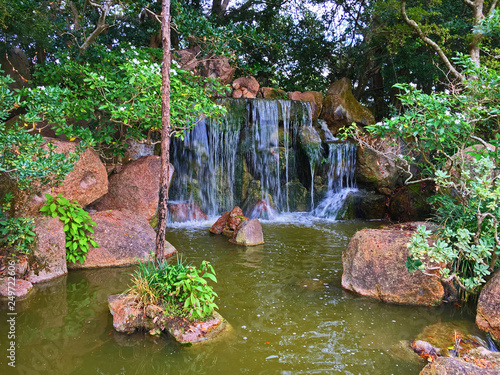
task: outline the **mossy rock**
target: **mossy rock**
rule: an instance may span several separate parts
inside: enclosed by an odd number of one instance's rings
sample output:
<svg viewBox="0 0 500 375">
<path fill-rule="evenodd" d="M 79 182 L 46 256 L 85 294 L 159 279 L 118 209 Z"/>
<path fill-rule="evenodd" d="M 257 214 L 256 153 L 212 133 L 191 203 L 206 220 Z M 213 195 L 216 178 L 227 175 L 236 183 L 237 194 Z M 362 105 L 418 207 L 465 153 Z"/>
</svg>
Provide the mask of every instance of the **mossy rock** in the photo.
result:
<svg viewBox="0 0 500 375">
<path fill-rule="evenodd" d="M 299 211 L 303 212 L 308 210 L 309 206 L 310 197 L 309 193 L 305 187 L 297 180 L 288 183 L 283 189 L 284 195 L 286 187 L 288 187 L 289 205 L 290 211 Z"/>
</svg>

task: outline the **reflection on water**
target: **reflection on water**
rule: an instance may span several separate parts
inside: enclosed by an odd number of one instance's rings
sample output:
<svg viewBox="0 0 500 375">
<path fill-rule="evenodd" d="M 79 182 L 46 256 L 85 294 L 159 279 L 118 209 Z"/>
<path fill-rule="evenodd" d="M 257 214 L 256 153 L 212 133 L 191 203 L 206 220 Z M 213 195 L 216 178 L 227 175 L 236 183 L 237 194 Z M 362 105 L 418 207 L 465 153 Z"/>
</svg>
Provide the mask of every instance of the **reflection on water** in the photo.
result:
<svg viewBox="0 0 500 375">
<path fill-rule="evenodd" d="M 251 248 L 240 247 L 229 243 L 225 237 L 208 235 L 208 226 L 199 227 L 177 226 L 168 230 L 168 239 L 190 263 L 198 264 L 205 258 L 215 266 L 219 283 L 215 286 L 220 298 L 218 302 L 221 313 L 230 323 L 235 331 L 222 340 L 184 348 L 165 337 L 158 338 L 141 333 L 126 335 L 114 333 L 106 296 L 126 290 L 132 268 L 123 268 L 76 271 L 51 283 L 39 285 L 32 297 L 17 303 L 17 368 L 9 373 L 4 354 L 0 358 L 1 374 L 281 374 L 418 374 L 424 363 L 406 360 L 407 355 L 397 351 L 398 341 L 411 339 L 426 326 L 441 321 L 474 319 L 446 306 L 435 308 L 395 306 L 351 294 L 339 287 L 342 271 L 341 255 L 352 235 L 362 227 L 378 224 L 357 222 L 345 223 L 322 221 L 304 224 L 298 219 L 292 223 L 263 223 L 266 244 Z M 7 327 L 2 323 L 0 329 L 2 352 L 7 342 Z M 1 315 L 6 311 L 6 303 L 0 303 Z"/>
</svg>

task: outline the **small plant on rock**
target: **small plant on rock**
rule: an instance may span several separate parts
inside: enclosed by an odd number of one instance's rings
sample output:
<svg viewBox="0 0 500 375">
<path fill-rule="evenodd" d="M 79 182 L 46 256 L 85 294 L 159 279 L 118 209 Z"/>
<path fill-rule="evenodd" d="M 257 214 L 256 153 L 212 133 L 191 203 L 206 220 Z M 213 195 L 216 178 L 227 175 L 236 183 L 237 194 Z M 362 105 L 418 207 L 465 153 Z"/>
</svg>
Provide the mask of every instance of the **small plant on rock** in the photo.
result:
<svg viewBox="0 0 500 375">
<path fill-rule="evenodd" d="M 138 296 L 143 305 L 153 304 L 162 306 L 167 314 L 178 317 L 182 317 L 192 320 L 203 320 L 210 317 L 218 307 L 214 301 L 217 295 L 212 286 L 208 285 L 207 279 L 217 282 L 214 269 L 209 262 L 203 261 L 198 268 L 190 265 L 185 265 L 179 258 L 176 264 L 170 264 L 166 261 L 139 262 L 139 267 L 133 275 L 132 285 L 127 292 Z"/>
<path fill-rule="evenodd" d="M 64 230 L 66 237 L 66 256 L 67 260 L 75 263 L 79 260 L 82 264 L 86 259 L 86 254 L 89 248 L 89 244 L 98 248 L 98 244 L 94 241 L 94 237 L 88 233 L 94 233 L 93 227 L 96 225 L 91 219 L 88 213 L 80 207 L 76 201 L 72 203 L 60 194 L 55 198 L 49 194 L 45 194 L 47 200 L 44 206 L 39 210 L 47 216 L 58 217 L 64 224 Z"/>
</svg>

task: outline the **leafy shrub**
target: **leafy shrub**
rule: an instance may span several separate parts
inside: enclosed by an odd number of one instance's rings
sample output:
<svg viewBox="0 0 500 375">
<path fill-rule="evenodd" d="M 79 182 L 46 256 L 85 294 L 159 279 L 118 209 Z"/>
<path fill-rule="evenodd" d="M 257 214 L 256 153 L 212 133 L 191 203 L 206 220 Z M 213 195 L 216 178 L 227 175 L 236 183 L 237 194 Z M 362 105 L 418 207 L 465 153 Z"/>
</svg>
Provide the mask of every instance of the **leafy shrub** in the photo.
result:
<svg viewBox="0 0 500 375">
<path fill-rule="evenodd" d="M 214 301 L 217 295 L 211 286 L 207 284 L 207 279 L 217 282 L 214 269 L 209 262 L 203 261 L 199 268 L 189 265 L 185 265 L 179 258 L 176 264 L 170 264 L 166 261 L 140 262 L 137 271 L 133 274 L 132 285 L 128 292 L 137 295 L 144 305 L 153 304 L 164 306 L 167 314 L 190 319 L 204 319 L 211 316 L 214 310 L 218 308 Z"/>
<path fill-rule="evenodd" d="M 411 85 L 395 85 L 403 92 L 399 97 L 404 108 L 401 114 L 366 128 L 372 135 L 391 138 L 398 142 L 405 143 L 409 152 L 405 155 L 385 155 L 395 160 L 405 174 L 407 183 L 432 180 L 436 187 L 436 195 L 432 198 L 438 230 L 433 237 L 436 241 L 432 247 L 427 242 L 431 233 L 421 226 L 409 244 L 410 255 L 406 265 L 410 271 L 418 270 L 425 272 L 438 270 L 442 278 L 453 282 L 460 290 L 464 299 L 478 292 L 488 276 L 499 266 L 500 242 L 498 235 L 498 225 L 500 218 L 500 187 L 498 171 L 500 163 L 500 70 L 477 66 L 467 58 L 459 57 L 466 79 L 457 91 L 426 94 Z M 353 127 L 347 131 L 366 147 L 372 146 L 362 138 L 357 128 Z"/>
<path fill-rule="evenodd" d="M 88 213 L 81 208 L 76 201 L 72 203 L 60 194 L 55 198 L 49 194 L 45 194 L 47 201 L 39 210 L 47 216 L 58 217 L 64 224 L 64 230 L 66 237 L 66 256 L 67 260 L 75 263 L 79 260 L 82 264 L 86 259 L 86 254 L 89 248 L 89 244 L 98 248 L 98 244 L 94 241 L 94 237 L 88 234 L 94 232 L 93 228 L 96 224 L 91 219 Z"/>
<path fill-rule="evenodd" d="M 7 193 L 3 204 L 0 210 L 0 249 L 4 249 L 7 250 L 7 259 L 17 260 L 19 255 L 27 255 L 31 253 L 34 244 L 36 240 L 36 235 L 34 232 L 34 219 L 28 217 L 8 218 L 4 215 L 4 211 L 8 211 L 10 208 L 10 203 L 13 197 L 10 193 Z"/>
</svg>

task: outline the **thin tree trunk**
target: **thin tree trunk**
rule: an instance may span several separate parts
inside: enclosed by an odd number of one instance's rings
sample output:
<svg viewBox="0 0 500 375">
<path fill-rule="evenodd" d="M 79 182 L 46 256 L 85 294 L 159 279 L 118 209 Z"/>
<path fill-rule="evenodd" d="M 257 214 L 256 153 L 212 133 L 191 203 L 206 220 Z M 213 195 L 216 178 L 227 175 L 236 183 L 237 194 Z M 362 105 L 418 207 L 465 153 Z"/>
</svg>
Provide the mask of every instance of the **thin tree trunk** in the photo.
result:
<svg viewBox="0 0 500 375">
<path fill-rule="evenodd" d="M 169 153 L 170 145 L 171 126 L 170 121 L 170 75 L 171 55 L 170 51 L 171 47 L 170 34 L 170 0 L 162 0 L 162 32 L 163 54 L 162 77 L 162 106 L 161 110 L 162 120 L 161 145 L 161 169 L 160 182 L 157 231 L 155 256 L 158 261 L 164 260 L 165 255 L 165 242 L 167 215 L 168 191 L 170 171 Z"/>
</svg>

